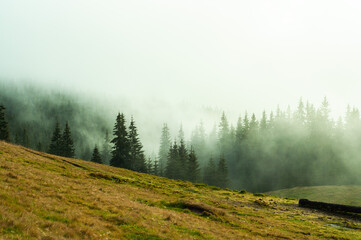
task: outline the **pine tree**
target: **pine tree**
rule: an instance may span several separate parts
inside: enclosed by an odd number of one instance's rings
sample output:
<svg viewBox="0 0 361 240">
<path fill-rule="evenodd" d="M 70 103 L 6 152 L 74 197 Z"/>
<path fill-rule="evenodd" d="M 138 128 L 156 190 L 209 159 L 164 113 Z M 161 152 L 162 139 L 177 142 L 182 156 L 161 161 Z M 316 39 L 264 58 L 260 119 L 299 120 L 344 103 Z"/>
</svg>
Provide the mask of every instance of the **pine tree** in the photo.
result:
<svg viewBox="0 0 361 240">
<path fill-rule="evenodd" d="M 168 156 L 169 150 L 171 146 L 171 143 L 169 129 L 167 125 L 168 124 L 163 124 L 162 132 L 160 142 L 160 146 L 158 155 L 159 163 L 159 174 L 160 176 L 164 176 L 167 163 Z"/>
<path fill-rule="evenodd" d="M 73 142 L 70 129 L 68 122 L 67 121 L 62 135 L 61 142 L 61 155 L 65 157 L 73 158 L 75 155 L 74 143 Z"/>
<path fill-rule="evenodd" d="M 260 123 L 260 130 L 261 132 L 265 132 L 267 128 L 267 116 L 265 111 L 263 111 L 262 116 Z"/>
<path fill-rule="evenodd" d="M 57 120 L 55 127 L 52 138 L 50 144 L 49 149 L 49 153 L 52 154 L 61 156 L 62 155 L 62 151 L 61 147 L 62 143 L 62 137 L 59 125 L 59 123 Z"/>
<path fill-rule="evenodd" d="M 213 187 L 216 183 L 216 172 L 217 174 L 215 163 L 212 157 L 209 160 L 207 167 L 205 168 L 204 175 L 204 180 L 203 178 L 204 183 L 208 184 L 209 185 L 213 185 Z"/>
<path fill-rule="evenodd" d="M 217 169 L 217 175 L 216 173 L 217 179 L 217 186 L 221 187 L 222 188 L 226 188 L 228 184 L 228 170 L 225 158 L 222 155 L 219 160 L 219 161 Z"/>
<path fill-rule="evenodd" d="M 102 164 L 103 163 L 102 159 L 100 155 L 100 153 L 97 146 L 95 146 L 93 152 L 92 156 L 91 161 L 94 162 Z"/>
<path fill-rule="evenodd" d="M 158 176 L 159 174 L 159 170 L 158 161 L 159 160 L 155 159 L 153 165 L 152 172 L 153 174 Z"/>
<path fill-rule="evenodd" d="M 109 134 L 108 130 L 106 130 L 105 135 L 104 141 L 102 149 L 102 155 L 101 153 L 103 161 L 104 164 L 108 164 L 109 165 L 110 158 L 111 154 L 110 155 L 111 150 Z"/>
<path fill-rule="evenodd" d="M 131 121 L 129 128 L 129 140 L 130 146 L 129 144 L 130 149 L 129 153 L 130 169 L 136 171 L 143 172 L 147 172 L 144 153 L 142 149 L 143 147 L 139 139 L 139 138 L 133 117 L 132 116 Z"/>
<path fill-rule="evenodd" d="M 29 136 L 26 128 L 23 129 L 22 138 L 22 145 L 26 147 L 30 147 L 30 145 Z"/>
<path fill-rule="evenodd" d="M 125 121 L 124 114 L 122 114 L 118 113 L 114 127 L 113 133 L 114 137 L 111 142 L 114 144 L 112 152 L 112 157 L 110 161 L 110 165 L 112 166 L 124 168 L 128 168 L 129 170 L 130 166 L 129 157 L 130 147 L 127 130 L 125 125 Z"/>
<path fill-rule="evenodd" d="M 187 180 L 191 181 L 192 182 L 196 182 L 200 179 L 199 178 L 200 171 L 198 162 L 197 157 L 194 150 L 191 148 L 188 158 L 188 162 L 187 167 L 188 165 L 187 174 Z"/>
<path fill-rule="evenodd" d="M 179 161 L 179 154 L 178 147 L 176 141 L 175 141 L 173 145 L 173 146 L 170 147 L 168 154 L 167 163 L 165 171 L 165 175 L 167 178 L 171 178 L 175 179 L 179 176 L 177 171 L 179 171 L 178 165 Z"/>
<path fill-rule="evenodd" d="M 9 130 L 8 123 L 5 117 L 5 113 L 4 112 L 6 108 L 4 106 L 0 105 L 0 140 L 4 140 L 5 141 L 10 142 L 10 135 Z"/>
<path fill-rule="evenodd" d="M 176 164 L 175 178 L 185 180 L 187 177 L 187 171 L 188 165 L 187 167 L 188 161 L 188 152 L 183 139 L 182 140 L 181 138 L 180 143 L 178 150 L 178 156 Z"/>
</svg>

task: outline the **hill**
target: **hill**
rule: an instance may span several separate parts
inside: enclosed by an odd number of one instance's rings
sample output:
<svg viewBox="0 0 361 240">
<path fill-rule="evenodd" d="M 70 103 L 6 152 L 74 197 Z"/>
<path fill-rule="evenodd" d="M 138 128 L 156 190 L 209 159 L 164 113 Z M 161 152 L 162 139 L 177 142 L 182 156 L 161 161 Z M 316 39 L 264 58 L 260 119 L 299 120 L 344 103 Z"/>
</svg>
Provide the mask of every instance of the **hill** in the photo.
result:
<svg viewBox="0 0 361 240">
<path fill-rule="evenodd" d="M 205 185 L 173 180 L 79 160 L 60 157 L 38 152 L 22 147 L 0 142 L 0 239 L 7 239 L 166 239 L 258 239 L 262 238 L 275 239 L 361 239 L 361 223 L 312 210 L 299 208 L 295 200 L 221 189 Z"/>
<path fill-rule="evenodd" d="M 361 186 L 313 186 L 311 187 L 298 187 L 287 189 L 283 189 L 275 191 L 267 192 L 267 194 L 280 197 L 296 198 L 300 199 L 301 198 L 305 198 L 310 200 L 317 201 L 332 203 L 348 205 L 359 206 L 361 207 Z"/>
</svg>

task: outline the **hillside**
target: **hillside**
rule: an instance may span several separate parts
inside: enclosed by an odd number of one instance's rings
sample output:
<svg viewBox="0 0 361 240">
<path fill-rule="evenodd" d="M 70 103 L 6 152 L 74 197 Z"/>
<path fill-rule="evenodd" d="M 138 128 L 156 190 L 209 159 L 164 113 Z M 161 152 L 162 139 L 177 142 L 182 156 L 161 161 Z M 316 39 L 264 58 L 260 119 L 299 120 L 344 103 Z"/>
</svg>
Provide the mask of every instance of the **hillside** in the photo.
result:
<svg viewBox="0 0 361 240">
<path fill-rule="evenodd" d="M 283 189 L 275 191 L 269 192 L 267 194 L 280 197 L 296 198 L 301 199 L 299 198 L 304 198 L 315 201 L 319 201 L 340 204 L 357 206 L 361 206 L 361 186 L 314 186 L 310 187 L 298 187 L 287 189 Z"/>
<path fill-rule="evenodd" d="M 0 239 L 173 239 L 321 239 L 325 238 L 340 239 L 361 239 L 361 224 L 352 220 L 330 215 L 312 210 L 302 209 L 297 206 L 297 201 L 281 198 L 221 189 L 200 184 L 178 181 L 106 166 L 80 160 L 63 158 L 0 142 Z"/>
</svg>

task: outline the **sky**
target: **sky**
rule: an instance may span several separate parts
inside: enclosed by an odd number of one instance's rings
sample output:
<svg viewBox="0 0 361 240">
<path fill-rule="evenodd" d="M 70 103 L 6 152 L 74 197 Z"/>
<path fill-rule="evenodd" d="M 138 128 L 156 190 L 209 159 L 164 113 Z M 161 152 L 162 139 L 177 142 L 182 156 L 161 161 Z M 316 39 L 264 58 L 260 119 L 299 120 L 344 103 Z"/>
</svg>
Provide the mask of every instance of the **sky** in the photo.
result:
<svg viewBox="0 0 361 240">
<path fill-rule="evenodd" d="M 290 105 L 295 108 L 301 97 L 319 106 L 324 96 L 328 97 L 334 116 L 343 115 L 347 104 L 361 108 L 360 90 L 361 86 L 361 1 L 307 0 L 303 1 L 273 0 L 232 1 L 228 0 L 184 0 L 180 1 L 158 0 L 129 1 L 113 0 L 1 0 L 0 5 L 0 77 L 18 81 L 32 81 L 46 86 L 73 90 L 100 97 L 126 99 L 141 113 L 143 107 L 161 109 L 163 104 L 197 109 L 207 107 L 224 110 L 236 116 L 247 111 L 259 114 L 264 110 L 274 109 L 279 105 L 284 108 Z M 193 113 L 186 115 L 176 115 L 184 122 Z M 169 114 L 173 111 L 163 110 Z"/>
</svg>

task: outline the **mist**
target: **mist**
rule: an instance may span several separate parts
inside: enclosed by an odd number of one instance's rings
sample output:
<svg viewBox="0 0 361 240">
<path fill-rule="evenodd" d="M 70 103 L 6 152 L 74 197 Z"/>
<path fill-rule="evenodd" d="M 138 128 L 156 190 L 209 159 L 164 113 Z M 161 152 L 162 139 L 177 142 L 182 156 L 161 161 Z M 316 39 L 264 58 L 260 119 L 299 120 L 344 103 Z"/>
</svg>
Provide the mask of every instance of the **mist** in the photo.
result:
<svg viewBox="0 0 361 240">
<path fill-rule="evenodd" d="M 263 111 L 276 114 L 278 108 L 287 115 L 287 107 L 292 114 L 297 110 L 300 98 L 313 104 L 318 108 L 326 95 L 330 107 L 329 119 L 335 137 L 340 130 L 344 137 L 342 141 L 349 151 L 339 151 L 337 143 L 327 145 L 337 153 L 344 169 L 358 169 L 358 136 L 351 134 L 350 122 L 347 129 L 337 130 L 338 117 L 343 117 L 342 123 L 346 124 L 347 106 L 360 108 L 361 70 L 361 35 L 359 30 L 361 23 L 361 4 L 357 1 L 313 1 L 291 2 L 283 0 L 271 1 L 183 1 L 179 2 L 159 1 L 70 1 L 20 0 L 0 2 L 0 100 L 6 107 L 14 129 L 22 129 L 30 124 L 48 129 L 40 134 L 44 144 L 48 144 L 53 126 L 58 119 L 63 126 L 67 120 L 72 123 L 77 149 L 77 157 L 88 158 L 89 150 L 95 145 L 102 145 L 106 130 L 111 134 L 116 114 L 120 112 L 125 114 L 128 123 L 133 115 L 139 130 L 139 135 L 147 155 L 158 155 L 162 127 L 164 123 L 168 124 L 173 142 L 178 140 L 178 131 L 182 125 L 188 148 L 193 144 L 196 126 L 203 126 L 207 137 L 216 136 L 212 140 L 208 139 L 207 154 L 198 152 L 201 166 L 205 168 L 211 155 L 217 159 L 223 150 L 217 145 L 220 120 L 224 112 L 230 127 L 236 129 L 238 118 L 247 112 L 249 119 L 254 112 L 257 121 L 261 120 Z M 295 122 L 282 122 L 278 124 L 288 130 L 276 138 L 269 138 L 267 143 L 257 139 L 260 152 L 272 159 L 276 159 L 280 150 L 277 140 L 293 139 L 295 145 L 305 142 L 312 132 L 309 128 L 297 127 Z M 230 170 L 231 187 L 264 190 L 291 186 L 283 184 L 285 179 L 272 186 L 262 186 L 249 183 L 253 178 L 237 180 L 238 168 L 233 168 L 234 156 L 227 156 Z M 322 180 L 294 184 L 326 184 Z M 319 159 L 335 157 L 310 152 L 313 157 L 322 155 Z M 356 182 L 353 177 L 334 184 Z M 311 179 L 317 178 L 317 169 Z M 49 119 L 51 111 L 57 112 Z M 255 158 L 247 154 L 247 159 Z M 297 147 L 288 148 L 298 151 Z"/>
</svg>

